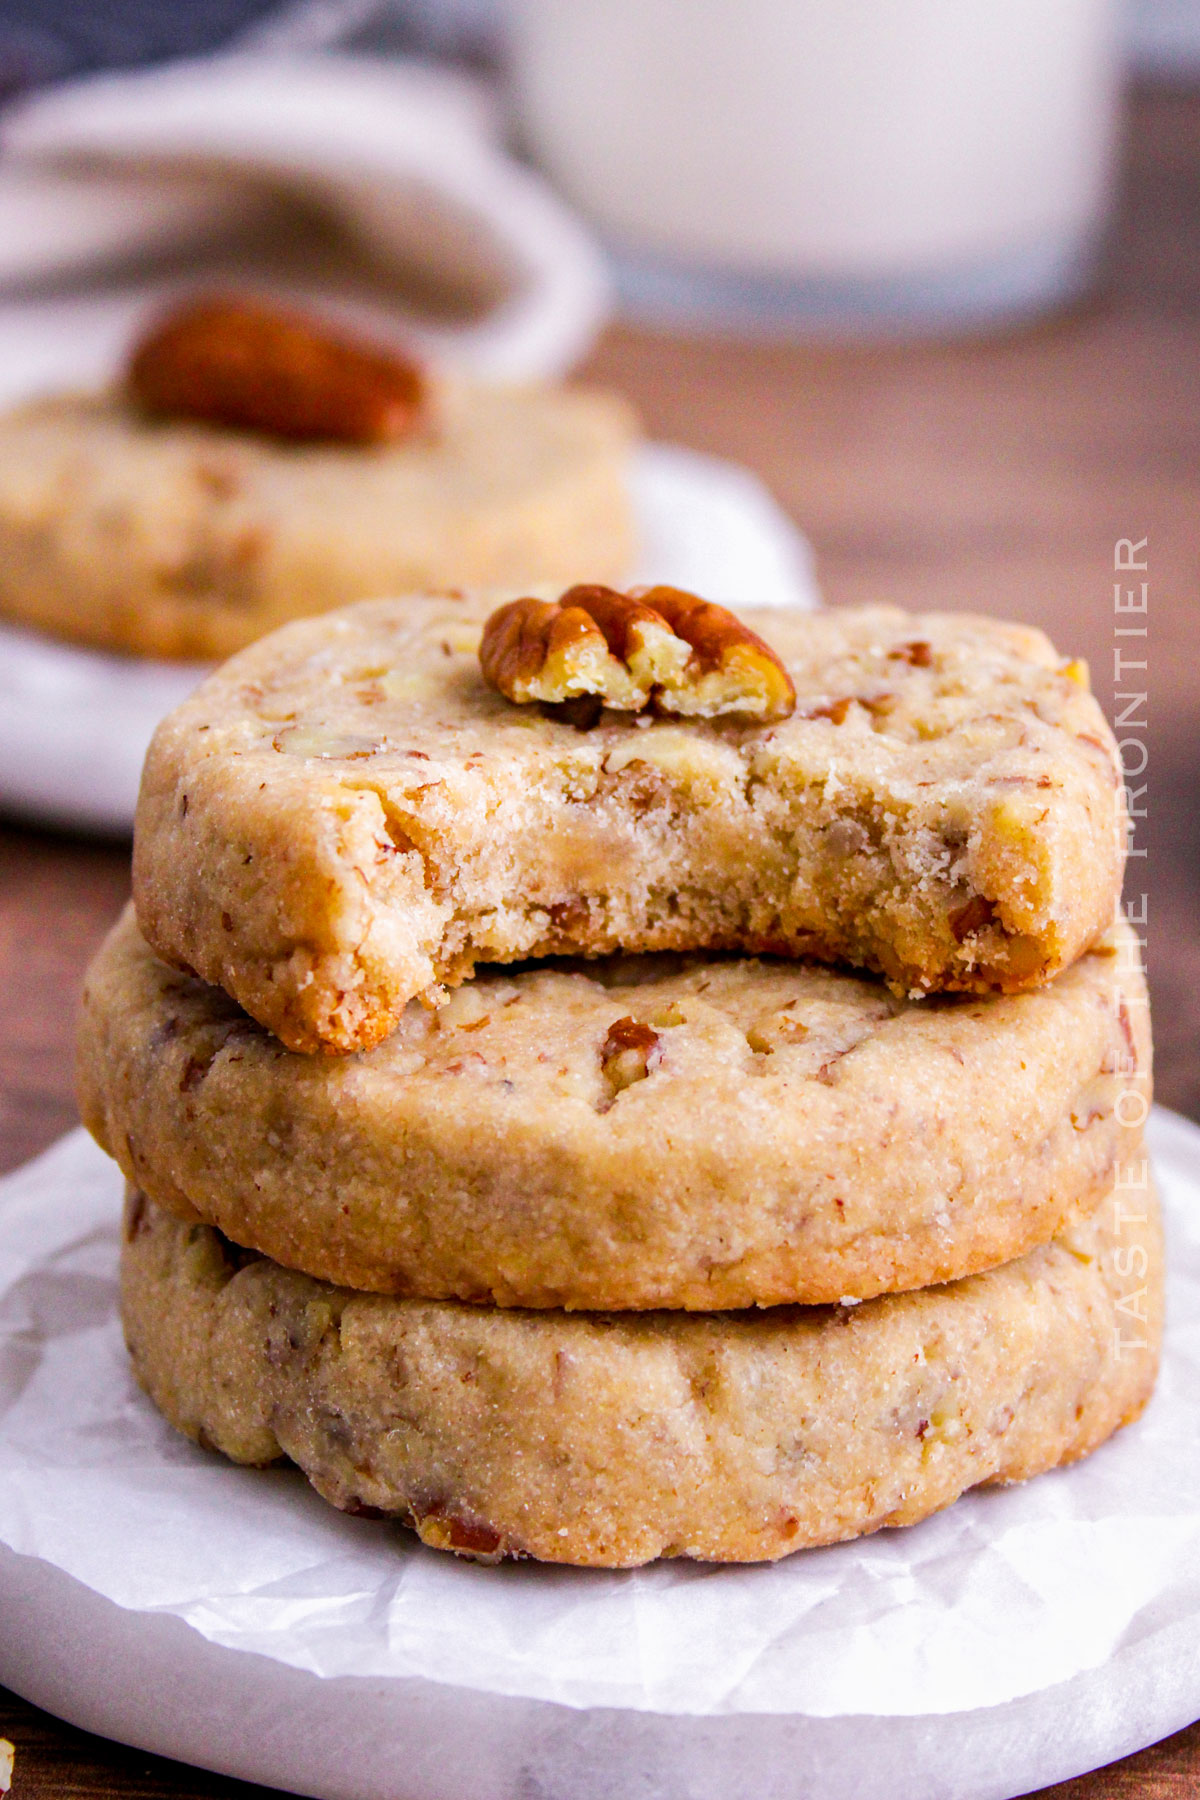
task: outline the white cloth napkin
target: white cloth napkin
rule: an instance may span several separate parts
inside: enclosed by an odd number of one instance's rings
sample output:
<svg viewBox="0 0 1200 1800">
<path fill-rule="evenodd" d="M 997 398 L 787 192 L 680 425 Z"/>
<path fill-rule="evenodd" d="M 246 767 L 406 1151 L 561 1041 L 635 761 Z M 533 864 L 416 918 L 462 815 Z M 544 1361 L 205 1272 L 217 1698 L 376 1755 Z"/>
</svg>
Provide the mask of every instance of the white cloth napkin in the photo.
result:
<svg viewBox="0 0 1200 1800">
<path fill-rule="evenodd" d="M 383 61 L 339 53 L 299 54 L 240 51 L 140 72 L 94 76 L 39 93 L 6 113 L 0 138 L 0 404 L 53 385 L 91 384 L 111 377 L 139 313 L 181 284 L 239 284 L 322 306 L 408 343 L 437 361 L 500 380 L 556 377 L 585 350 L 607 312 L 610 291 L 602 257 L 581 225 L 538 178 L 505 155 L 488 90 L 467 76 L 415 61 Z"/>
</svg>

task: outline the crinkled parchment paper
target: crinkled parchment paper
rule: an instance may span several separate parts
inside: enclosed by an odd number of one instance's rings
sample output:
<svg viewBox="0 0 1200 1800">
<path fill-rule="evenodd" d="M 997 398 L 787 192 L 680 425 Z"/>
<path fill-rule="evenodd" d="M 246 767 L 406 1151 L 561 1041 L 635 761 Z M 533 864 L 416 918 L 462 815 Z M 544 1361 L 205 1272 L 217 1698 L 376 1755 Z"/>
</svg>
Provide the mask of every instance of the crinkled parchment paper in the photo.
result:
<svg viewBox="0 0 1200 1800">
<path fill-rule="evenodd" d="M 1152 1122 L 1151 1142 L 1168 1217 L 1171 1274 L 1169 1347 L 1159 1391 L 1145 1417 L 1084 1463 L 1016 1488 L 979 1491 L 928 1522 L 756 1568 L 718 1568 L 677 1562 L 618 1574 L 525 1566 L 478 1567 L 423 1548 L 402 1528 L 339 1516 L 292 1470 L 239 1470 L 173 1435 L 131 1381 L 114 1306 L 121 1180 L 81 1131 L 0 1184 L 0 1543 L 52 1565 L 119 1607 L 175 1616 L 212 1644 L 257 1654 L 319 1676 L 416 1677 L 484 1695 L 671 1715 L 786 1714 L 820 1720 L 956 1715 L 1001 1706 L 1135 1655 L 1145 1680 L 1147 1646 L 1174 1644 L 1172 1706 L 1200 1710 L 1200 1656 L 1187 1674 L 1177 1666 L 1180 1626 L 1200 1649 L 1200 1130 L 1161 1112 Z"/>
</svg>

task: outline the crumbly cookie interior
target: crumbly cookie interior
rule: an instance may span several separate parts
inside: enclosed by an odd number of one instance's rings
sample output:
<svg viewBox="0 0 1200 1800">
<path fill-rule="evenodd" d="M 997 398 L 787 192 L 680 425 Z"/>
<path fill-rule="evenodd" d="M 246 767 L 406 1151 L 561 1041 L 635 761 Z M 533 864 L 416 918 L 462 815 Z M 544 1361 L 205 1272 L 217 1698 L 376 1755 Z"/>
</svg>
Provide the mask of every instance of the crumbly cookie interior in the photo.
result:
<svg viewBox="0 0 1200 1800">
<path fill-rule="evenodd" d="M 1049 979 L 1110 923 L 1122 869 L 1121 808 L 1111 735 L 1077 665 L 1063 664 L 1040 633 L 959 616 L 913 617 L 888 608 L 813 616 L 743 615 L 783 658 L 798 692 L 793 717 L 758 727 L 733 719 L 679 722 L 607 713 L 586 731 L 509 702 L 483 684 L 476 648 L 493 597 L 362 604 L 328 620 L 293 626 L 233 661 L 161 727 L 146 768 L 135 853 L 135 890 L 142 929 L 161 955 L 223 985 L 294 1048 L 360 1049 L 386 1035 L 414 994 L 436 1001 L 478 963 L 625 950 L 725 949 L 844 961 L 883 974 L 897 992 L 1016 990 Z"/>
</svg>

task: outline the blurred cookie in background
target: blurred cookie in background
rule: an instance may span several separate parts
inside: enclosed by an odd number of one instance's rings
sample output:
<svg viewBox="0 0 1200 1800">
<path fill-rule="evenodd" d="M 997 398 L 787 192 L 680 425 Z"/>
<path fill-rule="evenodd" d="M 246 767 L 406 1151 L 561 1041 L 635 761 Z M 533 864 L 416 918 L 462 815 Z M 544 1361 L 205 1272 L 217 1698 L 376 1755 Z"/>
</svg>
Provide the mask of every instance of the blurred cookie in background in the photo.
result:
<svg viewBox="0 0 1200 1800">
<path fill-rule="evenodd" d="M 72 641 L 154 657 L 221 658 L 288 620 L 372 595 L 461 586 L 513 585 L 567 579 L 582 567 L 601 581 L 624 578 L 635 554 L 628 467 L 637 429 L 626 405 L 610 395 L 546 386 L 510 387 L 435 376 L 404 356 L 304 313 L 236 295 L 188 299 L 149 327 L 133 348 L 123 384 L 104 395 L 68 394 L 32 402 L 0 418 L 0 615 Z"/>
</svg>

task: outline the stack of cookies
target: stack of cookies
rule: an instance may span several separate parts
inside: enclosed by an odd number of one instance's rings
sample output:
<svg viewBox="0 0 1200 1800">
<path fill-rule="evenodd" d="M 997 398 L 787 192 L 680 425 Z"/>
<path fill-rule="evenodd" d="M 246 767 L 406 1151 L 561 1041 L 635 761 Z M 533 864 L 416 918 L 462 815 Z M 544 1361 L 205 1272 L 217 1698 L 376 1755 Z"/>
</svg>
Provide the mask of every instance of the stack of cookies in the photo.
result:
<svg viewBox="0 0 1200 1800">
<path fill-rule="evenodd" d="M 892 609 L 736 616 L 675 591 L 574 588 L 559 600 L 472 595 L 369 602 L 288 626 L 235 657 L 161 726 L 146 763 L 135 844 L 135 901 L 90 970 L 81 1035 L 82 1112 L 129 1179 L 123 1267 L 123 1317 L 138 1379 L 175 1427 L 241 1463 L 291 1458 L 336 1507 L 406 1520 L 427 1544 L 473 1556 L 629 1567 L 663 1555 L 750 1562 L 920 1519 L 978 1483 L 1019 1480 L 1085 1454 L 1141 1411 L 1154 1382 L 1161 1317 L 1161 1249 L 1141 1144 L 1149 1081 L 1148 1011 L 1134 937 L 1115 916 L 1123 857 L 1121 790 L 1113 743 L 1080 664 L 1063 662 L 1038 632 L 963 616 L 911 616 Z"/>
</svg>

